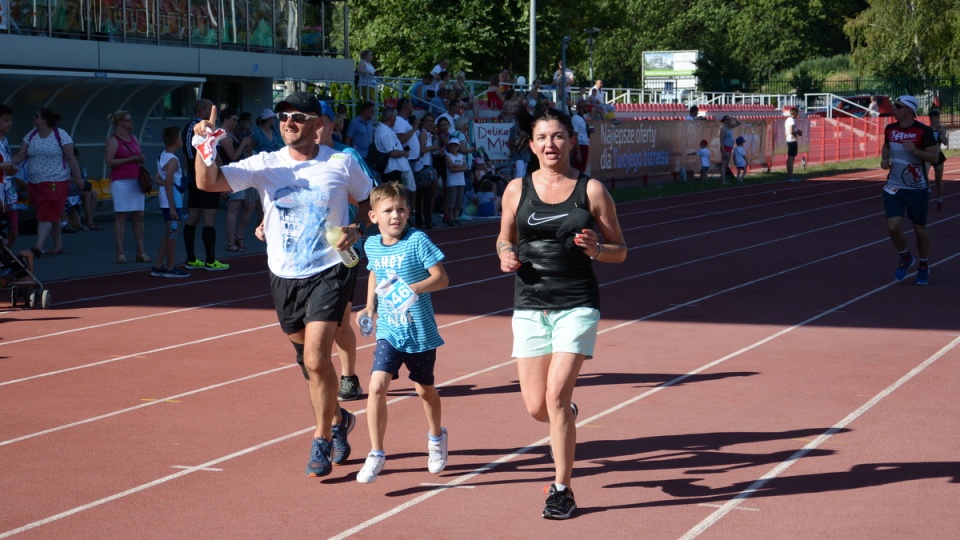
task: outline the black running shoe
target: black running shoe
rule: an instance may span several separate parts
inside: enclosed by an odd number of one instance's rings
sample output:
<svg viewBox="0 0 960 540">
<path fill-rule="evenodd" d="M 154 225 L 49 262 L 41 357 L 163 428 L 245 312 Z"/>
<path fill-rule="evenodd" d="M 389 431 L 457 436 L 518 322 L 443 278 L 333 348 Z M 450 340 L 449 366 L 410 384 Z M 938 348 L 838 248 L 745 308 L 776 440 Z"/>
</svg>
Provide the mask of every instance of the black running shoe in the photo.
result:
<svg viewBox="0 0 960 540">
<path fill-rule="evenodd" d="M 333 465 L 341 465 L 348 459 L 351 452 L 351 447 L 347 439 L 349 434 L 355 426 L 356 420 L 353 414 L 341 408 L 341 423 L 332 427 L 332 449 L 330 452 L 330 460 Z"/>
<path fill-rule="evenodd" d="M 310 459 L 306 468 L 306 475 L 313 477 L 320 477 L 328 475 L 332 471 L 330 460 L 330 443 L 322 438 L 314 438 L 312 447 Z"/>
<path fill-rule="evenodd" d="M 358 376 L 354 375 L 352 376 L 340 376 L 340 388 L 338 394 L 338 402 L 357 400 L 362 398 L 363 392 Z"/>
<path fill-rule="evenodd" d="M 577 507 L 574 499 L 574 495 L 572 491 L 569 487 L 563 491 L 556 491 L 556 484 L 551 484 L 548 489 L 548 496 L 546 500 L 546 504 L 542 514 L 543 518 L 548 519 L 560 520 L 570 518 Z"/>
</svg>

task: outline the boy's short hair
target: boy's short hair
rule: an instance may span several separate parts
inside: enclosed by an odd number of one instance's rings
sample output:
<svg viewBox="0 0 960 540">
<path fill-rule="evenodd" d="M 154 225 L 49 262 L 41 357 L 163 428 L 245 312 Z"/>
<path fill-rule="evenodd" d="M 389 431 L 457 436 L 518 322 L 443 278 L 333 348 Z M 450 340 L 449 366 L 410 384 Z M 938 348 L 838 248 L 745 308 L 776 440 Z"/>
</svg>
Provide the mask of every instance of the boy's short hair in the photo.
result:
<svg viewBox="0 0 960 540">
<path fill-rule="evenodd" d="M 406 204 L 408 194 L 408 190 L 397 182 L 386 182 L 372 189 L 369 200 L 371 208 L 375 208 L 380 201 L 387 200 L 401 200 Z"/>
<path fill-rule="evenodd" d="M 162 132 L 162 138 L 165 146 L 171 146 L 175 145 L 178 140 L 180 140 L 180 129 L 176 126 L 169 126 L 164 128 Z"/>
<path fill-rule="evenodd" d="M 0 117 L 5 116 L 5 115 L 12 116 L 13 113 L 13 109 L 9 106 L 5 104 L 1 103 L 0 104 Z"/>
</svg>

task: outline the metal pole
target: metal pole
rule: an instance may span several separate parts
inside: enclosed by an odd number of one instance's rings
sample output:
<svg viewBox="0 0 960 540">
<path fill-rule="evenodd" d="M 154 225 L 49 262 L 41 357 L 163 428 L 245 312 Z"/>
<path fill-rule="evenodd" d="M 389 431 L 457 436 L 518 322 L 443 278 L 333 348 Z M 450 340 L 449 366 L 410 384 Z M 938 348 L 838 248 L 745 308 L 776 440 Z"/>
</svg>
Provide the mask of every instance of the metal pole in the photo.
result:
<svg viewBox="0 0 960 540">
<path fill-rule="evenodd" d="M 562 48 L 559 85 L 560 95 L 558 96 L 561 100 L 559 110 L 565 113 L 569 114 L 569 97 L 567 93 L 569 90 L 566 79 L 567 64 L 566 61 L 566 51 L 571 39 L 569 35 L 562 38 Z"/>
<path fill-rule="evenodd" d="M 343 9 L 343 17 L 344 21 L 343 26 L 344 26 L 343 33 L 343 58 L 350 58 L 349 35 L 349 6 L 345 1 Z M 327 31 L 324 29 L 324 33 Z"/>
<path fill-rule="evenodd" d="M 536 0 L 530 0 L 530 19 L 529 50 L 528 82 L 531 86 L 536 77 L 535 75 L 536 71 Z"/>
<path fill-rule="evenodd" d="M 593 60 L 593 53 L 594 39 L 592 35 L 589 35 L 588 39 L 590 64 L 589 69 L 589 81 L 592 82 L 594 81 Z"/>
</svg>

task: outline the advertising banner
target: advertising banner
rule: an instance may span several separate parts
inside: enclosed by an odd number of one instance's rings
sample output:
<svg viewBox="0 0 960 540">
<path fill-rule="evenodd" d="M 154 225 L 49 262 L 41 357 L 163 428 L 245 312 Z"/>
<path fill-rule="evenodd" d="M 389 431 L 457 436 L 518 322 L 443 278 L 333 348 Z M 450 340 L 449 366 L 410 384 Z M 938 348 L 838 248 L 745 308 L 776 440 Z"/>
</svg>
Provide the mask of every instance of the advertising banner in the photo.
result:
<svg viewBox="0 0 960 540">
<path fill-rule="evenodd" d="M 8 20 L 9 15 L 8 4 L 8 0 L 0 0 L 0 30 L 7 30 L 9 25 Z"/>
<path fill-rule="evenodd" d="M 706 140 L 711 153 L 712 167 L 721 161 L 720 121 L 652 121 L 624 121 L 619 124 L 603 122 L 592 123 L 595 129 L 591 139 L 589 160 L 591 175 L 597 179 L 614 178 L 639 178 L 645 176 L 669 176 L 683 168 L 688 171 L 699 171 L 700 165 L 696 152 L 700 147 L 700 140 Z M 752 166 L 766 163 L 765 151 L 770 135 L 767 128 L 770 122 L 759 120 L 743 121 L 734 131 L 735 135 L 744 137 L 748 161 Z"/>
<path fill-rule="evenodd" d="M 507 144 L 512 123 L 488 123 L 474 122 L 473 129 L 474 141 L 478 150 L 483 149 L 491 160 L 508 160 L 510 156 L 510 151 Z"/>
</svg>

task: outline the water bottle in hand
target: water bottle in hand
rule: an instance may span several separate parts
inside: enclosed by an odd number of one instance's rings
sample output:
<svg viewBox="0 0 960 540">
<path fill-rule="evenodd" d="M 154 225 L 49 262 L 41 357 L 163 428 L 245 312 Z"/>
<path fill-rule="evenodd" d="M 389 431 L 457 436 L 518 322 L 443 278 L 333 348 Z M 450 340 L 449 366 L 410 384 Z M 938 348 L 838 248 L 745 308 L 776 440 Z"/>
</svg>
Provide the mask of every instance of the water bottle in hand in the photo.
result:
<svg viewBox="0 0 960 540">
<path fill-rule="evenodd" d="M 370 316 L 366 314 L 363 314 L 358 321 L 360 332 L 363 337 L 368 337 L 372 335 L 373 331 L 373 322 Z"/>
<path fill-rule="evenodd" d="M 328 225 L 325 232 L 326 239 L 330 246 L 333 247 L 340 257 L 344 265 L 348 268 L 355 266 L 359 263 L 359 256 L 352 246 L 342 251 L 336 249 L 335 246 L 341 237 L 342 233 L 341 228 L 336 226 Z"/>
</svg>

